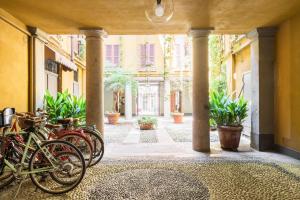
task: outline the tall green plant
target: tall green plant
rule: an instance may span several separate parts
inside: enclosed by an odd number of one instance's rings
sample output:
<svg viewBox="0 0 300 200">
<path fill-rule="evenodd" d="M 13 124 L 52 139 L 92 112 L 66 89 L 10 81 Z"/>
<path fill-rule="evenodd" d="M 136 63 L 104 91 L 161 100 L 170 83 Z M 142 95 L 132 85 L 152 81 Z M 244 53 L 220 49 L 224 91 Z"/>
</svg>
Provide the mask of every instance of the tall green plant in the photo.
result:
<svg viewBox="0 0 300 200">
<path fill-rule="evenodd" d="M 210 118 L 214 120 L 218 126 L 241 126 L 243 122 L 247 116 L 247 103 L 243 97 L 233 100 L 227 96 L 223 93 L 212 92 L 210 96 Z"/>
<path fill-rule="evenodd" d="M 66 91 L 62 93 L 57 93 L 56 97 L 52 96 L 47 90 L 44 96 L 44 107 L 49 115 L 49 119 L 52 123 L 56 123 L 58 119 L 71 118 L 69 117 L 75 118 L 79 118 L 81 122 L 82 121 L 85 121 L 86 113 L 86 102 L 83 97 L 77 97 L 72 95 L 67 91 Z"/>
<path fill-rule="evenodd" d="M 210 36 L 209 37 L 209 65 L 210 75 L 209 79 L 210 91 L 211 94 L 214 91 L 221 92 L 225 92 L 227 87 L 226 78 L 226 66 L 224 62 L 224 47 L 223 36 L 221 35 L 212 35 Z"/>
<path fill-rule="evenodd" d="M 129 84 L 131 87 L 133 95 L 134 94 L 136 94 L 137 90 L 137 82 L 138 81 L 134 80 L 133 75 L 129 72 L 126 71 L 119 68 L 116 69 L 106 74 L 105 83 L 104 81 L 105 87 L 108 91 L 113 91 L 116 95 L 117 96 L 116 105 L 114 108 L 115 113 L 120 111 L 120 104 L 119 106 L 120 98 L 120 94 L 124 92 L 125 90 L 126 85 Z"/>
</svg>

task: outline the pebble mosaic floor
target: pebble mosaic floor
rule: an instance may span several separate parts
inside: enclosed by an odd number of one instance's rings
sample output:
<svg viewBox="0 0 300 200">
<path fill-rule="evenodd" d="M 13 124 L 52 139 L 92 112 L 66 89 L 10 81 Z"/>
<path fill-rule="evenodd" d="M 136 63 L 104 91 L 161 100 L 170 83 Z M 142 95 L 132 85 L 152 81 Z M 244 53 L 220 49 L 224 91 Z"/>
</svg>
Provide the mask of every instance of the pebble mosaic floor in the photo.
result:
<svg viewBox="0 0 300 200">
<path fill-rule="evenodd" d="M 252 160 L 246 161 L 226 161 L 218 160 L 205 162 L 201 161 L 162 161 L 158 162 L 154 161 L 106 161 L 93 168 L 89 169 L 83 182 L 74 190 L 64 195 L 53 196 L 35 190 L 32 184 L 25 184 L 22 189 L 17 199 L 23 200 L 44 199 L 54 200 L 113 199 L 138 199 L 149 200 L 172 199 L 176 200 L 185 199 L 237 200 L 244 199 L 251 200 L 255 199 L 270 200 L 293 200 L 300 199 L 300 175 L 299 166 L 295 165 L 278 164 Z M 9 187 L 3 192 L 7 195 L 2 197 L 0 192 L 0 199 L 11 199 L 11 195 L 15 193 L 16 187 Z"/>
<path fill-rule="evenodd" d="M 212 149 L 210 154 L 197 153 L 191 150 L 191 121 L 187 120 L 184 124 L 175 125 L 170 122 L 163 121 L 159 126 L 159 130 L 145 131 L 139 131 L 135 123 L 123 122 L 115 126 L 105 124 L 105 138 L 106 152 L 103 160 L 96 166 L 89 168 L 81 184 L 75 189 L 67 194 L 55 196 L 41 192 L 34 187 L 30 180 L 23 185 L 20 193 L 16 199 L 20 200 L 94 200 L 99 199 L 120 200 L 124 199 L 149 200 L 186 200 L 190 199 L 235 200 L 300 200 L 300 161 L 284 156 L 272 153 L 258 152 L 251 150 L 247 139 L 242 139 L 243 147 L 240 152 L 224 152 L 219 148 L 218 133 L 212 132 L 210 137 Z M 15 184 L 0 191 L 0 200 L 11 200 L 18 188 Z"/>
</svg>

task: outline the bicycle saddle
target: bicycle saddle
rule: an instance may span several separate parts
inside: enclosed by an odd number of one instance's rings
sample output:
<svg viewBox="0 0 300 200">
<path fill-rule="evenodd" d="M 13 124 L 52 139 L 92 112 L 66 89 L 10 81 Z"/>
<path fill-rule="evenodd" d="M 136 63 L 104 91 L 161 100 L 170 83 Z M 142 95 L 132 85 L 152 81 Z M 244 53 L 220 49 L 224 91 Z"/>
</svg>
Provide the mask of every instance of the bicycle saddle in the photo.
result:
<svg viewBox="0 0 300 200">
<path fill-rule="evenodd" d="M 61 119 L 57 120 L 57 122 L 63 125 L 67 125 L 78 122 L 80 120 L 77 118 L 64 118 L 66 119 Z"/>
<path fill-rule="evenodd" d="M 61 125 L 59 124 L 46 124 L 45 127 L 51 129 L 56 129 L 61 128 Z"/>
</svg>

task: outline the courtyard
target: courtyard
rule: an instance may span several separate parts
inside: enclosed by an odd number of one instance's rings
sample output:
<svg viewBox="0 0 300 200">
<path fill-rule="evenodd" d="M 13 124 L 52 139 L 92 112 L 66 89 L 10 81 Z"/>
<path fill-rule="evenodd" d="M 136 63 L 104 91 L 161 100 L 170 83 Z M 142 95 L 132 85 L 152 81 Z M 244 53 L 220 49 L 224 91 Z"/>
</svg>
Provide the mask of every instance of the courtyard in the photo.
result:
<svg viewBox="0 0 300 200">
<path fill-rule="evenodd" d="M 137 121 L 139 117 L 136 117 L 129 121 L 121 118 L 117 125 L 112 125 L 105 122 L 105 131 L 104 138 L 106 150 L 105 151 L 105 158 L 128 158 L 132 159 L 152 157 L 165 158 L 169 159 L 185 157 L 188 158 L 197 158 L 200 154 L 192 150 L 192 116 L 186 116 L 183 123 L 179 124 L 175 124 L 171 118 L 158 117 L 158 124 L 156 130 L 140 130 Z M 217 131 L 210 131 L 210 140 L 212 151 L 212 156 L 222 156 L 223 151 L 221 149 Z M 249 153 L 254 151 L 250 147 L 250 141 L 248 137 L 242 136 L 239 149 L 240 152 Z M 235 155 L 228 152 L 227 155 Z"/>
<path fill-rule="evenodd" d="M 0 131 L 0 200 L 7 200 L 123 200 L 195 200 L 300 200 L 300 78 L 300 0 L 139 0 L 90 1 L 78 0 L 67 1 L 0 0 Z"/>
</svg>

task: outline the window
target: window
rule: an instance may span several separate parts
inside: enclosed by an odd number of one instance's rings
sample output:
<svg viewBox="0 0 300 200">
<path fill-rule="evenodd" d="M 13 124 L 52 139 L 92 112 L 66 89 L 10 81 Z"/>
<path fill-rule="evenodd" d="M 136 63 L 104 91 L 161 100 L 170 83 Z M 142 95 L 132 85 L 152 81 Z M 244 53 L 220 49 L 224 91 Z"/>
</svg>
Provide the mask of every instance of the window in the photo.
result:
<svg viewBox="0 0 300 200">
<path fill-rule="evenodd" d="M 182 66 L 182 53 L 181 55 L 182 51 L 181 46 L 180 44 L 175 44 L 174 53 L 174 68 L 176 69 L 180 69 L 184 68 Z"/>
<path fill-rule="evenodd" d="M 50 72 L 57 74 L 58 74 L 58 63 L 53 60 L 49 59 L 48 59 L 45 64 L 45 69 Z"/>
<path fill-rule="evenodd" d="M 105 59 L 106 63 L 106 67 L 119 67 L 120 65 L 120 53 L 119 49 L 120 45 L 116 44 L 117 45 L 106 45 L 106 54 Z"/>
<path fill-rule="evenodd" d="M 59 85 L 58 76 L 59 70 L 58 63 L 50 59 L 48 59 L 45 64 L 45 89 L 49 91 L 51 95 L 55 96 L 56 97 L 58 90 L 58 83 Z"/>
<path fill-rule="evenodd" d="M 80 93 L 79 92 L 78 74 L 78 71 L 74 71 L 73 74 L 74 81 L 73 82 L 73 95 L 79 97 Z"/>
<path fill-rule="evenodd" d="M 78 71 L 74 71 L 74 74 L 73 75 L 75 76 L 73 77 L 75 82 L 78 82 Z"/>
<path fill-rule="evenodd" d="M 149 65 L 154 65 L 155 63 L 155 48 L 154 44 L 150 44 L 146 43 L 148 44 L 141 44 L 140 47 L 140 63 L 142 68 L 145 67 L 147 67 Z"/>
</svg>

